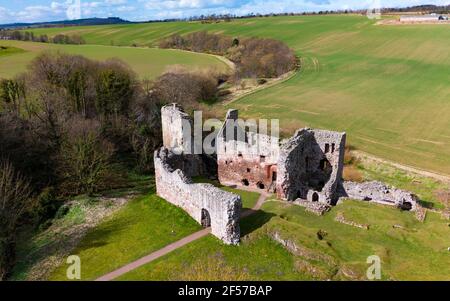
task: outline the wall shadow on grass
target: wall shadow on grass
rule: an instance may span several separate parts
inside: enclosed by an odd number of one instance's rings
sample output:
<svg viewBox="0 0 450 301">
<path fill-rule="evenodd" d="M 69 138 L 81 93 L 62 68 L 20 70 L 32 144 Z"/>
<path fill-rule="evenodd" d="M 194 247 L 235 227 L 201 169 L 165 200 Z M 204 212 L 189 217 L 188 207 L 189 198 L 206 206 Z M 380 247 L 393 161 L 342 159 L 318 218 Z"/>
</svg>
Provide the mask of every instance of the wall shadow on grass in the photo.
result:
<svg viewBox="0 0 450 301">
<path fill-rule="evenodd" d="M 272 217 L 277 216 L 274 214 L 260 210 L 247 217 L 242 218 L 240 222 L 241 233 L 241 237 L 249 234 L 260 228 L 270 221 Z"/>
</svg>

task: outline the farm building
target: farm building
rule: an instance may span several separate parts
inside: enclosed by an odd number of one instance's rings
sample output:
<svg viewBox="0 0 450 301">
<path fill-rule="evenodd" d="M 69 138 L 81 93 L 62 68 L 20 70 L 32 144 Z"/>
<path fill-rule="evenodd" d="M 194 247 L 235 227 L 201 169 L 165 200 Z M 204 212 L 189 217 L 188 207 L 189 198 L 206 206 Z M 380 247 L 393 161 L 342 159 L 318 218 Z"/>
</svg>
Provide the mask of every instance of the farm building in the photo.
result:
<svg viewBox="0 0 450 301">
<path fill-rule="evenodd" d="M 400 22 L 407 22 L 405 23 L 414 22 L 436 22 L 448 20 L 448 16 L 446 15 L 431 14 L 429 15 L 405 15 L 400 17 Z"/>
</svg>

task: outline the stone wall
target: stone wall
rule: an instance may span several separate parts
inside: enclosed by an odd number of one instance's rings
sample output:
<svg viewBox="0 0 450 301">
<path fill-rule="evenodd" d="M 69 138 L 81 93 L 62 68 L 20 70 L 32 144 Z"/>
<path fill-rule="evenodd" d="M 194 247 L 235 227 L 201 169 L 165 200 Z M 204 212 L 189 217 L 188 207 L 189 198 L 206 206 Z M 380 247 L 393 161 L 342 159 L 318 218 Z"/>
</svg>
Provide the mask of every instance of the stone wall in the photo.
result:
<svg viewBox="0 0 450 301">
<path fill-rule="evenodd" d="M 417 195 L 416 196 L 410 192 L 390 187 L 383 183 L 375 181 L 359 183 L 346 181 L 343 184 L 342 197 L 352 199 L 378 203 L 397 207 L 402 209 L 415 211 L 419 207 Z"/>
<path fill-rule="evenodd" d="M 337 199 L 337 188 L 342 178 L 344 153 L 345 149 L 346 134 L 342 133 L 322 130 L 303 129 L 296 132 L 294 136 L 288 140 L 282 143 L 278 164 L 277 194 L 279 198 L 291 201 L 298 199 L 305 199 L 314 202 L 320 202 L 329 204 L 334 203 Z"/>
<path fill-rule="evenodd" d="M 342 177 L 346 135 L 343 133 L 321 130 L 304 129 L 297 131 L 293 137 L 280 143 L 277 137 L 247 131 L 237 122 L 239 113 L 235 110 L 230 110 L 222 128 L 217 137 L 218 176 L 221 183 L 228 185 L 242 185 L 278 193 L 277 196 L 282 199 L 292 201 L 299 199 L 314 201 L 330 204 L 337 200 L 336 190 Z"/>
<path fill-rule="evenodd" d="M 218 176 L 221 183 L 227 185 L 238 185 L 249 186 L 263 190 L 269 190 L 273 181 L 271 173 L 276 172 L 276 166 L 278 158 L 278 152 L 279 148 L 278 139 L 264 134 L 246 131 L 239 125 L 235 123 L 238 118 L 238 112 L 231 109 L 228 113 L 222 128 L 219 133 L 216 140 L 217 146 Z"/>
<path fill-rule="evenodd" d="M 165 147 L 156 152 L 154 156 L 157 194 L 169 202 L 182 208 L 198 222 L 204 226 L 211 226 L 211 233 L 227 244 L 238 244 L 240 237 L 239 219 L 242 206 L 240 196 L 219 189 L 210 184 L 197 184 L 193 183 L 189 176 L 180 169 L 183 165 L 184 157 L 173 153 Z M 188 160 L 202 162 L 199 158 L 194 159 L 191 155 Z"/>
<path fill-rule="evenodd" d="M 187 146 L 187 143 L 191 141 L 192 129 L 192 120 L 190 116 L 184 112 L 180 106 L 176 104 L 169 104 L 171 105 L 164 106 L 161 110 L 162 125 L 163 143 L 164 147 L 170 149 L 179 153 L 183 152 Z M 191 128 L 187 130 L 186 126 L 188 123 Z"/>
</svg>

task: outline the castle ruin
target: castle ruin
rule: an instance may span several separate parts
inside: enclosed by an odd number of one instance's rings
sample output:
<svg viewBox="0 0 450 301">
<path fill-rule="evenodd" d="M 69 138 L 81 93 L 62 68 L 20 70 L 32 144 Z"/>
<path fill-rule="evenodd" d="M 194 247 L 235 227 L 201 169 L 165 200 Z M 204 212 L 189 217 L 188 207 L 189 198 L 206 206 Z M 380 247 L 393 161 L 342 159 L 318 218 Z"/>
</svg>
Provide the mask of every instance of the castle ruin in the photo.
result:
<svg viewBox="0 0 450 301">
<path fill-rule="evenodd" d="M 205 227 L 211 227 L 211 233 L 227 244 L 238 244 L 240 237 L 239 223 L 242 207 L 240 196 L 220 189 L 210 184 L 199 184 L 192 180 L 197 177 L 216 177 L 222 185 L 238 187 L 242 186 L 273 193 L 280 199 L 308 206 L 327 208 L 346 198 L 375 202 L 394 206 L 408 210 L 414 210 L 417 205 L 417 198 L 411 193 L 396 189 L 392 189 L 381 183 L 376 182 L 358 183 L 344 182 L 342 178 L 346 137 L 345 133 L 322 130 L 300 129 L 291 138 L 280 141 L 275 137 L 265 134 L 249 131 L 238 122 L 238 110 L 229 110 L 222 126 L 212 141 L 215 151 L 214 155 L 194 152 L 195 148 L 203 144 L 204 134 L 201 130 L 200 139 L 193 137 L 194 121 L 176 103 L 162 107 L 161 111 L 163 138 L 163 147 L 155 152 L 154 156 L 157 194 L 171 203 L 182 208 L 199 223 Z"/>
</svg>

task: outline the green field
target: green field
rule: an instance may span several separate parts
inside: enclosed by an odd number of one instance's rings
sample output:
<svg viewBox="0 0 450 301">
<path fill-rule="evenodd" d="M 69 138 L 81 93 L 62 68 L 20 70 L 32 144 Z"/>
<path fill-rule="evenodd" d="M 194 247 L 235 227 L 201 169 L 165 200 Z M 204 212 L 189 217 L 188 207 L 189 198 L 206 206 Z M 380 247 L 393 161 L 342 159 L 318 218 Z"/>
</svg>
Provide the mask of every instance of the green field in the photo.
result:
<svg viewBox="0 0 450 301">
<path fill-rule="evenodd" d="M 142 79 L 153 79 L 163 73 L 169 65 L 182 65 L 191 68 L 213 68 L 223 71 L 227 71 L 228 67 L 224 62 L 213 56 L 176 50 L 169 50 L 150 48 L 117 47 L 97 45 L 60 45 L 13 41 L 0 41 L 0 46 L 12 46 L 16 47 L 17 51 L 7 56 L 0 53 L 0 78 L 10 78 L 24 71 L 31 60 L 41 52 L 47 50 L 56 50 L 71 54 L 86 56 L 88 58 L 98 60 L 104 60 L 112 58 L 118 58 L 129 64 Z"/>
<path fill-rule="evenodd" d="M 82 275 L 82 280 L 92 280 L 148 254 L 201 229 L 199 225 L 181 209 L 156 196 L 153 192 L 144 197 L 140 197 L 131 201 L 123 209 L 104 221 L 97 227 L 88 233 L 77 247 L 74 253 L 80 256 L 83 268 Z M 241 195 L 245 207 L 254 205 L 259 195 L 255 193 L 238 191 L 229 187 L 227 190 Z M 62 265 L 52 273 L 49 280 L 66 280 L 66 266 Z M 149 180 L 151 188 L 155 182 Z"/>
<path fill-rule="evenodd" d="M 181 22 L 44 29 L 35 29 L 34 33 L 80 33 L 90 44 L 117 45 L 155 45 L 159 39 L 172 33 L 184 33 L 202 30 L 222 33 L 233 36 L 251 36 L 277 38 L 285 42 L 302 58 L 302 71 L 289 81 L 246 97 L 230 105 L 241 110 L 244 116 L 280 118 L 282 127 L 290 131 L 299 126 L 326 128 L 347 132 L 351 144 L 371 154 L 405 164 L 450 175 L 450 31 L 447 25 L 406 25 L 398 26 L 378 25 L 362 16 L 298 16 L 234 20 L 230 23 L 202 24 L 195 22 Z"/>
<path fill-rule="evenodd" d="M 450 264 L 445 236 L 448 231 L 447 223 L 436 214 L 429 214 L 425 223 L 418 222 L 411 213 L 357 201 L 347 201 L 322 217 L 318 217 L 297 206 L 277 201 L 270 201 L 263 206 L 262 211 L 241 221 L 241 228 L 244 235 L 240 246 L 226 246 L 213 237 L 205 237 L 179 249 L 151 263 L 141 267 L 122 276 L 119 280 L 277 280 L 321 280 L 366 279 L 367 257 L 376 255 L 381 258 L 382 280 L 450 280 Z M 356 222 L 370 224 L 370 230 L 365 230 L 338 223 L 334 219 L 339 212 L 344 214 L 346 218 Z M 274 233 L 278 233 L 282 239 L 291 241 L 297 245 L 300 251 L 296 253 L 289 252 L 271 238 Z M 326 233 L 324 238 L 319 239 L 317 232 Z M 393 228 L 394 224 L 405 228 Z"/>
<path fill-rule="evenodd" d="M 405 280 L 450 280 L 448 249 L 449 224 L 438 214 L 429 211 L 424 223 L 419 222 L 412 213 L 388 207 L 357 201 L 347 201 L 335 207 L 324 216 L 319 217 L 307 212 L 303 208 L 276 200 L 269 200 L 257 214 L 241 220 L 242 241 L 239 247 L 225 245 L 211 235 L 189 244 L 153 262 L 122 276 L 118 280 L 263 280 L 364 279 L 367 267 L 366 260 L 369 255 L 378 255 L 382 261 L 382 279 Z M 187 235 L 201 228 L 185 212 L 154 195 L 152 187 L 145 196 L 132 200 L 122 209 L 89 232 L 71 254 L 80 255 L 82 263 L 82 280 L 94 279 Z M 402 172 L 382 164 L 375 166 L 370 164 L 359 166 L 366 180 L 378 179 L 401 188 L 407 188 L 418 195 L 423 201 L 439 207 L 430 192 L 440 188 L 440 184 L 421 177 L 410 177 Z M 258 194 L 227 188 L 232 192 L 240 194 L 246 208 L 253 207 Z M 370 225 L 369 231 L 336 222 L 334 217 L 341 212 L 347 220 Z M 271 237 L 277 232 L 282 239 L 295 243 L 301 252 L 291 253 Z M 67 265 L 63 264 L 51 274 L 50 280 L 64 280 Z M 150 186 L 155 187 L 152 179 L 146 179 Z M 320 240 L 317 232 L 327 233 Z M 33 253 L 33 249 L 27 249 L 26 254 Z M 71 216 L 70 211 L 66 218 Z"/>
</svg>

